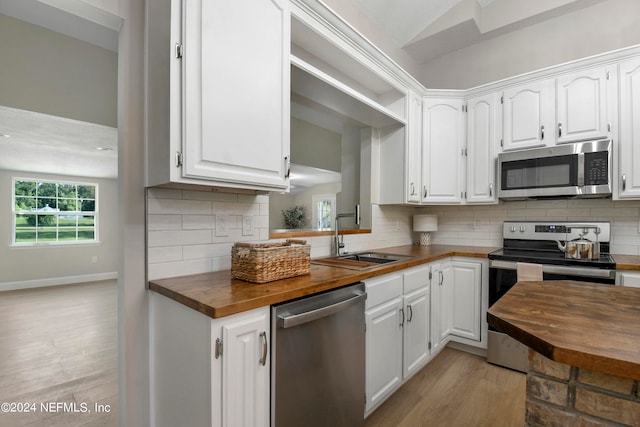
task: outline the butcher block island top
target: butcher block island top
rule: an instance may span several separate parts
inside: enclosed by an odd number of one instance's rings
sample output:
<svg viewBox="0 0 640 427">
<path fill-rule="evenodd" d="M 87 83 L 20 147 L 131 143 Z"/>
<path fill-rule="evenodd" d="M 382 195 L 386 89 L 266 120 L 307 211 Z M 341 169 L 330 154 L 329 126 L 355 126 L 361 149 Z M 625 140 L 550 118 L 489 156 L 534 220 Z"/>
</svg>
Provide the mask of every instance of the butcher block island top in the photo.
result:
<svg viewBox="0 0 640 427">
<path fill-rule="evenodd" d="M 634 288 L 569 281 L 549 281 L 518 282 L 487 311 L 488 324 L 504 332 L 539 353 L 554 361 L 611 375 L 640 380 L 640 289 Z"/>
<path fill-rule="evenodd" d="M 218 318 L 261 307 L 279 303 L 346 285 L 370 278 L 453 256 L 484 258 L 497 248 L 447 245 L 413 246 L 409 245 L 374 250 L 378 252 L 413 256 L 413 258 L 365 270 L 355 270 L 312 264 L 310 274 L 261 284 L 252 283 L 232 278 L 230 270 L 149 281 L 150 289 L 185 305 L 213 318 Z"/>
</svg>

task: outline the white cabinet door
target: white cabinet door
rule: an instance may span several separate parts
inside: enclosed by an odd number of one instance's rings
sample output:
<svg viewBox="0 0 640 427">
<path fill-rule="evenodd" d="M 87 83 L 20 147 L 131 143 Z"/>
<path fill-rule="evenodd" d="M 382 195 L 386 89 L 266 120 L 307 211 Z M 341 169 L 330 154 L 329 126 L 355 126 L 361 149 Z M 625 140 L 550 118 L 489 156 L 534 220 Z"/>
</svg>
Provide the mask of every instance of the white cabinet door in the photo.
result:
<svg viewBox="0 0 640 427">
<path fill-rule="evenodd" d="M 591 139 L 602 138 L 609 136 L 611 132 L 608 120 L 608 98 L 610 89 L 609 84 L 612 72 L 605 66 L 569 74 L 558 78 L 556 84 L 557 109 L 555 135 L 556 143 L 560 143 Z"/>
<path fill-rule="evenodd" d="M 270 363 L 268 347 L 270 343 L 269 314 L 269 306 L 225 319 L 214 320 L 212 325 L 213 343 L 213 354 L 215 355 L 215 339 L 222 337 L 222 353 L 218 358 L 222 364 L 222 374 L 221 383 L 216 377 L 212 378 L 212 383 L 214 402 L 212 413 L 213 424 L 220 420 L 222 426 L 269 426 L 269 370 Z M 220 407 L 215 406 L 216 395 L 220 400 Z"/>
<path fill-rule="evenodd" d="M 550 145 L 554 143 L 553 128 L 555 107 L 554 100 L 554 80 L 546 80 L 540 82 L 527 84 L 505 90 L 503 94 L 503 151 Z"/>
<path fill-rule="evenodd" d="M 500 97 L 498 93 L 472 98 L 467 101 L 467 151 L 466 174 L 466 203 L 497 203 L 496 188 L 496 166 L 497 148 L 499 143 L 501 131 L 500 122 Z"/>
<path fill-rule="evenodd" d="M 632 59 L 621 63 L 619 67 L 620 95 L 620 118 L 619 165 L 619 171 L 618 198 L 633 199 L 640 198 L 640 119 L 639 115 L 640 107 L 640 59 Z"/>
<path fill-rule="evenodd" d="M 423 105 L 423 187 L 423 201 L 428 204 L 433 203 L 459 204 L 462 200 L 464 129 L 463 101 L 455 99 L 425 99 Z"/>
<path fill-rule="evenodd" d="M 480 316 L 481 304 L 481 264 L 461 261 L 452 261 L 452 267 L 453 271 L 451 283 L 444 283 L 451 289 L 451 326 L 450 333 L 457 336 L 477 341 L 480 341 L 480 328 L 481 320 Z"/>
<path fill-rule="evenodd" d="M 404 312 L 405 316 L 404 333 L 403 376 L 405 379 L 412 375 L 424 365 L 430 356 L 428 345 L 429 339 L 429 322 L 430 310 L 429 287 L 424 287 L 403 297 L 404 303 Z"/>
<path fill-rule="evenodd" d="M 397 297 L 366 311 L 365 315 L 366 323 L 366 400 L 365 411 L 369 412 L 387 398 L 402 383 L 402 348 L 403 330 L 401 326 L 402 320 L 402 299 Z"/>
<path fill-rule="evenodd" d="M 422 104 L 422 100 L 420 96 L 414 92 L 410 92 L 408 97 L 409 107 L 409 119 L 407 125 L 408 130 L 407 135 L 407 147 L 406 164 L 407 173 L 406 200 L 410 203 L 420 203 L 422 199 Z"/>
<path fill-rule="evenodd" d="M 451 332 L 452 318 L 451 308 L 452 300 L 452 288 L 449 284 L 453 281 L 453 269 L 449 262 L 432 265 L 431 298 L 431 332 L 430 336 L 431 352 L 431 356 L 436 355 L 446 343 Z"/>
<path fill-rule="evenodd" d="M 630 271 L 624 272 L 616 272 L 616 283 L 622 286 L 640 288 L 640 272 L 628 272 Z"/>
<path fill-rule="evenodd" d="M 183 60 L 183 177 L 188 178 L 217 181 L 258 189 L 288 189 L 288 180 L 290 101 L 290 27 L 289 2 L 285 0 L 260 0 L 252 2 L 185 0 L 183 14 L 184 51 Z"/>
</svg>

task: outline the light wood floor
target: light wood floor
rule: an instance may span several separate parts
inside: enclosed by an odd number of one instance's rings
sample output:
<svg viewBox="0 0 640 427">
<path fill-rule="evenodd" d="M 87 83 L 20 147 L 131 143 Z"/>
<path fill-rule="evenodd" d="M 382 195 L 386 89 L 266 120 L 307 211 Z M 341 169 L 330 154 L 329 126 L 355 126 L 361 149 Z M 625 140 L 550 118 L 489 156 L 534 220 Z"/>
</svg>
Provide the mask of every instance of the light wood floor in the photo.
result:
<svg viewBox="0 0 640 427">
<path fill-rule="evenodd" d="M 37 404 L 35 412 L 25 413 L 8 413 L 0 411 L 0 426 L 117 426 L 117 286 L 115 280 L 84 284 L 14 291 L 0 292 L 0 402 Z M 94 404 L 109 405 L 110 412 L 97 413 Z M 58 412 L 43 410 L 41 404 L 47 405 Z M 69 412 L 73 410 L 83 411 L 83 403 L 89 412 Z M 56 406 L 67 404 L 67 408 Z"/>
<path fill-rule="evenodd" d="M 525 397 L 526 375 L 489 364 L 484 358 L 446 347 L 439 355 L 411 379 L 367 418 L 365 426 L 434 427 L 442 426 L 451 427 L 478 427 L 482 426 L 501 427 L 524 426 L 525 416 Z"/>
</svg>

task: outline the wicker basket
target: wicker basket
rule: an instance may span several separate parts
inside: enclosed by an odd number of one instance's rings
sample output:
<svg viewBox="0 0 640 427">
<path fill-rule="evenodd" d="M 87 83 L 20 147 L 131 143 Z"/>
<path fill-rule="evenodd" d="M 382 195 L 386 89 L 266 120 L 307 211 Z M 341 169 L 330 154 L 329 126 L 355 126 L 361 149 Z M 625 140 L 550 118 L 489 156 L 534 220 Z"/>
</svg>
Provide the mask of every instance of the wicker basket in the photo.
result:
<svg viewBox="0 0 640 427">
<path fill-rule="evenodd" d="M 308 274 L 310 270 L 310 246 L 303 240 L 287 240 L 286 242 L 257 244 L 237 243 L 232 247 L 232 264 L 231 271 L 234 278 L 256 283 L 263 283 L 296 276 Z"/>
</svg>

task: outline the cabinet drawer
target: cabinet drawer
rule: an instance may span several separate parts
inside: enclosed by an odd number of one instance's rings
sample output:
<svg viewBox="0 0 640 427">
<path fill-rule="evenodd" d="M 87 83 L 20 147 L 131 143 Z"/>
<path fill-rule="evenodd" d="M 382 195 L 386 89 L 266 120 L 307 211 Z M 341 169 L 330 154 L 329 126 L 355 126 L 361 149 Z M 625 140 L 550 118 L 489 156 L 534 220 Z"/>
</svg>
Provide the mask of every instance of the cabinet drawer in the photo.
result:
<svg viewBox="0 0 640 427">
<path fill-rule="evenodd" d="M 416 267 L 418 268 L 411 269 L 404 273 L 404 285 L 403 292 L 406 294 L 429 285 L 430 281 L 429 276 L 430 271 L 430 267 Z"/>
<path fill-rule="evenodd" d="M 392 299 L 398 297 L 402 294 L 402 275 L 398 274 L 392 274 L 366 280 L 365 283 L 367 294 L 366 308 L 368 309 Z"/>
</svg>

